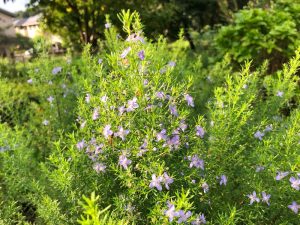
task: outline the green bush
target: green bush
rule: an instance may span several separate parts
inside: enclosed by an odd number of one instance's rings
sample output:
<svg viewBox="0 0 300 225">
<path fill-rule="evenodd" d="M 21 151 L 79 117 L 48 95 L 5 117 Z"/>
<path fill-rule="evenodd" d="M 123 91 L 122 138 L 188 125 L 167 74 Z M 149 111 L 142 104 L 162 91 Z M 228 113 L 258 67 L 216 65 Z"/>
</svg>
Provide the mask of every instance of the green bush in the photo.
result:
<svg viewBox="0 0 300 225">
<path fill-rule="evenodd" d="M 29 116 L 26 123 L 0 124 L 0 224 L 179 224 L 297 224 L 299 220 L 300 165 L 299 161 L 300 99 L 299 78 L 296 74 L 300 66 L 300 48 L 282 69 L 269 75 L 267 62 L 254 70 L 250 69 L 252 63 L 246 62 L 239 72 L 233 72 L 231 59 L 228 55 L 220 62 L 206 69 L 200 56 L 194 58 L 187 50 L 181 34 L 179 40 L 170 47 L 162 36 L 157 43 L 153 43 L 143 36 L 139 14 L 123 11 L 119 16 L 128 35 L 127 39 L 123 40 L 117 36 L 117 30 L 112 26 L 105 30 L 106 40 L 102 42 L 103 50 L 97 55 L 91 55 L 90 46 L 86 46 L 82 56 L 72 61 L 65 58 L 52 59 L 42 54 L 39 59 L 28 66 L 28 76 L 31 92 L 7 88 L 2 96 L 2 102 L 8 106 L 17 105 L 19 94 L 28 106 L 32 105 L 26 98 L 32 91 L 40 101 L 33 107 L 15 107 Z M 19 114 L 12 110 L 12 118 L 19 118 Z M 1 80 L 3 88 L 12 85 Z"/>
<path fill-rule="evenodd" d="M 216 40 L 218 47 L 223 54 L 228 52 L 238 63 L 240 63 L 246 60 L 253 60 L 254 66 L 259 66 L 263 60 L 269 59 L 270 65 L 270 71 L 273 72 L 281 67 L 284 62 L 287 62 L 288 58 L 292 56 L 294 52 L 299 45 L 300 35 L 300 4 L 298 1 L 288 0 L 279 0 L 269 6 L 262 8 L 251 8 L 238 11 L 234 16 L 232 24 L 222 27 L 217 35 Z"/>
</svg>

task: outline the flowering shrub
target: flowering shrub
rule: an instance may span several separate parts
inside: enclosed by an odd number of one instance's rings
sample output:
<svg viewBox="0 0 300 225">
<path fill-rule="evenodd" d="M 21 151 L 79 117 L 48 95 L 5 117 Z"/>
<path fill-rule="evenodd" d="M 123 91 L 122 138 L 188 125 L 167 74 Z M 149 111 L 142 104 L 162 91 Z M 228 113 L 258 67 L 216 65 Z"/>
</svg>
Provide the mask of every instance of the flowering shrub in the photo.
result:
<svg viewBox="0 0 300 225">
<path fill-rule="evenodd" d="M 170 48 L 162 37 L 156 44 L 143 36 L 139 15 L 123 11 L 120 17 L 128 37 L 125 41 L 119 37 L 116 30 L 107 17 L 105 50 L 92 56 L 88 45 L 77 65 L 67 61 L 55 61 L 43 58 L 29 69 L 29 84 L 43 87 L 41 107 L 43 111 L 36 126 L 38 134 L 44 134 L 39 139 L 48 138 L 49 151 L 43 160 L 35 160 L 35 152 L 28 141 L 34 139 L 26 131 L 6 130 L 6 126 L 1 125 L 0 130 L 10 135 L 0 136 L 0 148 L 6 148 L 0 153 L 1 167 L 1 182 L 0 209 L 9 206 L 0 216 L 4 223 L 12 223 L 16 220 L 34 222 L 38 224 L 246 224 L 298 224 L 300 207 L 299 192 L 300 187 L 299 148 L 300 141 L 299 78 L 295 75 L 300 65 L 300 51 L 281 70 L 271 76 L 267 74 L 267 63 L 263 64 L 257 71 L 250 71 L 250 63 L 245 63 L 240 72 L 232 72 L 228 58 L 217 64 L 209 73 L 201 67 L 201 58 L 190 59 L 183 47 Z M 7 140 L 17 145 L 12 149 L 7 149 Z"/>
</svg>

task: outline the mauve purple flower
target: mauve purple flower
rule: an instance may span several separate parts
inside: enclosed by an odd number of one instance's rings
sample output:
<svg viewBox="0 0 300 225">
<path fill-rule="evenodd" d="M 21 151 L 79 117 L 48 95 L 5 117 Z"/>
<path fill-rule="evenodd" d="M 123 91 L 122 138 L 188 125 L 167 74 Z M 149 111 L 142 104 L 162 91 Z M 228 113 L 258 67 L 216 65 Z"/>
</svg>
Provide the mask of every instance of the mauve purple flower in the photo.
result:
<svg viewBox="0 0 300 225">
<path fill-rule="evenodd" d="M 191 162 L 189 166 L 191 169 L 192 167 L 201 168 L 203 171 L 204 169 L 204 161 L 197 156 L 198 155 L 193 155 L 192 157 L 188 156 L 188 158 Z"/>
<path fill-rule="evenodd" d="M 160 99 L 165 99 L 165 95 L 164 92 L 157 92 L 156 95 L 157 98 Z"/>
<path fill-rule="evenodd" d="M 168 145 L 170 149 L 178 149 L 178 148 L 180 144 L 180 139 L 179 135 L 176 135 L 172 136 L 172 137 L 168 139 L 166 144 Z"/>
<path fill-rule="evenodd" d="M 85 140 L 81 140 L 81 141 L 77 143 L 76 148 L 77 146 L 78 150 L 82 150 L 85 146 Z"/>
<path fill-rule="evenodd" d="M 98 59 L 98 64 L 102 64 L 103 60 L 104 59 L 99 58 L 101 59 Z"/>
<path fill-rule="evenodd" d="M 292 176 L 289 180 L 291 184 L 291 187 L 295 189 L 295 190 L 299 190 L 300 188 L 300 179 L 293 177 Z"/>
<path fill-rule="evenodd" d="M 146 78 L 143 82 L 143 85 L 146 86 L 150 83 L 149 82 Z"/>
<path fill-rule="evenodd" d="M 128 101 L 127 106 L 127 112 L 129 112 L 133 111 L 139 107 L 138 102 L 137 104 L 137 99 L 135 96 L 133 99 Z"/>
<path fill-rule="evenodd" d="M 87 121 L 83 121 L 80 125 L 80 129 L 83 129 L 85 126 Z"/>
<path fill-rule="evenodd" d="M 138 157 L 142 157 L 145 152 L 147 152 L 147 149 L 141 149 L 137 154 Z"/>
<path fill-rule="evenodd" d="M 206 193 L 209 191 L 209 186 L 205 181 L 202 185 L 202 188 L 205 194 Z"/>
<path fill-rule="evenodd" d="M 162 191 L 161 181 L 162 183 L 163 181 L 163 177 L 159 176 L 157 178 L 155 174 L 153 174 L 152 177 L 152 179 L 149 186 L 150 188 L 154 188 L 154 187 L 158 189 L 156 190 Z"/>
<path fill-rule="evenodd" d="M 121 126 L 120 125 L 119 130 L 116 134 L 116 136 L 120 137 L 124 142 L 126 136 L 128 135 L 129 131 L 130 130 L 126 130 Z"/>
<path fill-rule="evenodd" d="M 135 42 L 140 41 L 141 43 L 145 43 L 144 38 L 140 36 L 139 32 L 138 34 L 134 33 L 134 34 L 129 35 L 127 39 L 126 40 L 126 41 L 131 42 Z"/>
<path fill-rule="evenodd" d="M 160 69 L 160 73 L 163 74 L 165 73 L 167 69 L 165 68 L 167 67 L 162 67 L 164 68 Z"/>
<path fill-rule="evenodd" d="M 148 104 L 146 108 L 145 106 L 145 111 L 151 111 L 154 107 L 154 105 L 150 104 L 149 105 Z"/>
<path fill-rule="evenodd" d="M 265 134 L 262 132 L 258 130 L 254 135 L 254 137 L 260 140 L 262 140 L 262 138 Z"/>
<path fill-rule="evenodd" d="M 264 170 L 266 168 L 263 166 L 257 166 L 256 168 L 256 172 L 260 172 Z"/>
<path fill-rule="evenodd" d="M 49 125 L 49 121 L 47 120 L 45 120 L 41 123 L 45 126 L 48 126 Z"/>
<path fill-rule="evenodd" d="M 276 95 L 276 96 L 280 97 L 283 97 L 284 93 L 283 91 L 278 91 Z"/>
<path fill-rule="evenodd" d="M 202 127 L 198 125 L 197 127 L 196 125 L 196 136 L 200 136 L 198 137 L 203 138 L 205 134 L 205 132 L 203 128 L 204 127 Z"/>
<path fill-rule="evenodd" d="M 93 120 L 97 120 L 99 117 L 99 108 L 95 108 L 93 112 L 92 117 Z"/>
<path fill-rule="evenodd" d="M 96 163 L 93 165 L 93 169 L 98 173 L 101 172 L 105 172 L 106 166 L 102 163 Z"/>
<path fill-rule="evenodd" d="M 111 128 L 111 125 L 106 125 L 103 130 L 103 134 L 106 139 L 108 139 L 109 136 L 113 135 L 113 131 L 109 128 Z"/>
<path fill-rule="evenodd" d="M 172 135 L 179 135 L 180 134 L 180 130 L 181 129 L 177 128 L 172 132 Z"/>
<path fill-rule="evenodd" d="M 48 102 L 53 103 L 54 99 L 54 97 L 53 96 L 49 96 L 47 99 Z"/>
<path fill-rule="evenodd" d="M 186 102 L 187 100 L 188 106 L 194 107 L 194 102 L 192 96 L 191 96 L 187 94 L 186 93 L 185 97 Z"/>
<path fill-rule="evenodd" d="M 54 69 L 53 67 L 52 74 L 54 75 L 58 74 L 60 71 L 61 73 L 62 67 L 55 67 Z"/>
<path fill-rule="evenodd" d="M 106 103 L 108 99 L 109 98 L 105 95 L 101 97 L 101 101 L 104 103 Z"/>
<path fill-rule="evenodd" d="M 171 60 L 168 64 L 169 68 L 170 66 L 171 68 L 176 66 L 176 62 L 172 61 Z"/>
<path fill-rule="evenodd" d="M 29 84 L 32 84 L 34 82 L 32 81 L 34 80 L 31 79 L 27 80 L 28 85 Z"/>
<path fill-rule="evenodd" d="M 266 205 L 270 205 L 269 200 L 271 196 L 270 194 L 266 194 L 265 192 L 262 192 L 262 202 L 264 202 L 268 204 Z"/>
<path fill-rule="evenodd" d="M 106 24 L 105 22 L 105 28 L 108 29 L 112 26 L 111 25 L 108 21 Z"/>
<path fill-rule="evenodd" d="M 123 52 L 122 51 L 121 58 L 125 58 L 131 50 L 131 47 L 126 48 Z"/>
<path fill-rule="evenodd" d="M 225 185 L 226 187 L 227 181 L 227 176 L 225 175 L 221 175 L 220 180 L 220 185 Z"/>
<path fill-rule="evenodd" d="M 298 214 L 298 211 L 300 207 L 300 205 L 297 204 L 297 202 L 293 201 L 291 205 L 288 205 L 288 208 L 292 210 L 295 214 Z"/>
<path fill-rule="evenodd" d="M 260 200 L 257 196 L 255 191 L 252 192 L 254 193 L 247 195 L 249 197 L 250 201 L 250 205 L 251 205 L 255 202 L 258 202 L 259 204 Z"/>
<path fill-rule="evenodd" d="M 144 50 L 142 50 L 138 52 L 138 56 L 140 60 L 144 60 L 145 58 L 145 54 Z"/>
<path fill-rule="evenodd" d="M 140 147 L 140 149 L 147 149 L 148 143 L 147 138 L 146 140 L 145 138 L 143 143 Z"/>
<path fill-rule="evenodd" d="M 172 204 L 168 203 L 168 207 L 169 207 L 168 209 L 164 211 L 165 217 L 166 215 L 169 219 L 169 222 L 172 222 L 174 218 L 174 217 L 178 217 L 178 213 L 175 209 L 175 206 Z"/>
<path fill-rule="evenodd" d="M 170 113 L 175 116 L 177 117 L 178 115 L 177 109 L 176 105 L 169 105 Z"/>
<path fill-rule="evenodd" d="M 267 125 L 264 131 L 267 132 L 269 132 L 273 130 L 273 128 L 272 124 L 268 125 Z"/>
<path fill-rule="evenodd" d="M 126 110 L 127 109 L 123 106 L 121 106 L 118 108 L 119 114 L 120 115 L 122 115 Z"/>
<path fill-rule="evenodd" d="M 163 175 L 163 180 L 162 180 L 164 183 L 167 190 L 169 190 L 169 184 L 173 183 L 174 179 L 173 181 L 173 178 L 169 177 L 167 173 L 165 171 Z"/>
<path fill-rule="evenodd" d="M 102 149 L 104 145 L 102 144 L 98 145 L 95 146 L 94 154 L 97 155 L 101 153 L 103 153 L 103 149 Z"/>
<path fill-rule="evenodd" d="M 184 120 L 181 120 L 179 126 L 180 129 L 184 132 L 187 128 L 188 127 Z"/>
<path fill-rule="evenodd" d="M 191 222 L 192 225 L 197 225 L 206 224 L 206 220 L 204 214 L 198 214 L 200 215 L 196 218 L 197 219 Z"/>
<path fill-rule="evenodd" d="M 127 170 L 128 169 L 128 165 L 130 165 L 132 161 L 127 158 L 126 155 L 123 154 L 119 156 L 119 165 L 120 165 L 125 169 Z"/>
<path fill-rule="evenodd" d="M 89 95 L 91 94 L 86 94 L 86 95 L 85 99 L 86 103 L 90 103 L 91 96 Z"/>
<path fill-rule="evenodd" d="M 157 141 L 166 140 L 167 139 L 166 130 L 167 129 L 163 129 L 161 132 L 157 133 L 156 137 Z"/>
<path fill-rule="evenodd" d="M 182 223 L 183 222 L 187 222 L 188 218 L 192 216 L 192 215 L 191 211 L 186 212 L 186 214 L 183 210 L 179 210 L 178 212 L 178 216 L 179 218 L 177 222 L 178 222 L 178 224 Z"/>
<path fill-rule="evenodd" d="M 288 172 L 282 172 L 278 171 L 275 179 L 278 181 L 282 179 L 288 175 L 290 173 Z"/>
</svg>

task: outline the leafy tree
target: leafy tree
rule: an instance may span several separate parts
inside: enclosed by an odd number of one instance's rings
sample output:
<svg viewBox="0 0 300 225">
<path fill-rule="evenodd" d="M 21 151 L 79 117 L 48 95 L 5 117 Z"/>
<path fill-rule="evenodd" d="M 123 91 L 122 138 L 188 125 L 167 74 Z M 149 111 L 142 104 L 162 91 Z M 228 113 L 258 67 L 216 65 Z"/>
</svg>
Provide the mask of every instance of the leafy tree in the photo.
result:
<svg viewBox="0 0 300 225">
<path fill-rule="evenodd" d="M 150 0 L 146 1 L 138 0 L 118 0 L 114 1 L 102 0 L 84 0 L 86 1 L 76 0 L 73 1 L 69 0 L 63 1 L 55 0 L 51 1 L 45 0 L 31 0 L 31 6 L 35 8 L 39 8 L 44 15 L 45 23 L 52 32 L 57 33 L 66 38 L 68 42 L 73 44 L 90 43 L 96 45 L 98 39 L 103 37 L 105 28 L 104 26 L 106 13 L 110 15 L 113 22 L 117 21 L 116 14 L 122 9 L 129 9 L 139 11 L 145 25 L 145 34 L 151 38 L 157 37 L 157 34 L 163 34 L 171 40 L 176 40 L 180 27 L 184 27 L 184 36 L 189 41 L 192 48 L 195 47 L 193 42 L 189 33 L 189 29 L 199 30 L 206 24 L 212 25 L 218 23 L 226 22 L 230 9 L 235 10 L 246 4 L 249 0 L 188 0 L 184 1 L 178 0 Z"/>
</svg>

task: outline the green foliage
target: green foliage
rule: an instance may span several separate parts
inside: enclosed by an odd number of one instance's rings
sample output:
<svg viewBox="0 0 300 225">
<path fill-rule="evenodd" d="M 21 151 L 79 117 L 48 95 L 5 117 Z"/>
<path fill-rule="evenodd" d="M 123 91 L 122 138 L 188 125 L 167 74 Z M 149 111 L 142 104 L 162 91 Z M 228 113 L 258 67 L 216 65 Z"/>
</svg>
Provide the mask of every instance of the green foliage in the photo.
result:
<svg viewBox="0 0 300 225">
<path fill-rule="evenodd" d="M 264 60 L 268 59 L 270 62 L 270 70 L 273 72 L 279 68 L 288 58 L 292 56 L 295 50 L 299 45 L 299 39 L 300 29 L 299 31 L 300 21 L 299 17 L 300 11 L 300 3 L 296 1 L 285 0 L 275 1 L 274 5 L 263 8 L 251 8 L 241 10 L 235 14 L 232 24 L 222 27 L 217 37 L 217 43 L 222 53 L 228 52 L 233 58 L 235 60 L 240 63 L 244 61 L 253 59 L 254 65 L 257 66 Z"/>
<path fill-rule="evenodd" d="M 234 66 L 228 55 L 214 64 L 190 53 L 184 37 L 184 29 L 179 35 L 179 40 L 171 45 L 161 36 L 155 44 L 144 37 L 139 14 L 123 11 L 119 14 L 127 40 L 116 36 L 117 30 L 113 25 L 105 31 L 105 41 L 101 43 L 103 50 L 92 55 L 92 45 L 86 45 L 81 56 L 73 59 L 68 57 L 50 58 L 42 48 L 37 59 L 27 65 L 24 80 L 6 79 L 1 78 L 0 82 L 3 92 L 0 93 L 1 113 L 7 115 L 0 123 L 0 224 L 115 224 L 172 224 L 197 222 L 212 224 L 298 224 L 300 214 L 289 209 L 293 201 L 299 203 L 298 184 L 292 181 L 299 179 L 300 166 L 299 147 L 300 93 L 298 72 L 300 67 L 300 48 L 278 72 L 269 73 L 267 62 L 252 70 L 250 61 L 245 62 L 239 71 L 232 70 Z M 285 178 L 277 179 L 284 170 L 290 173 Z M 263 193 L 270 194 L 270 199 L 263 198 Z M 255 191 L 260 202 L 252 196 Z M 106 21 L 112 23 L 111 18 L 107 16 Z"/>
<path fill-rule="evenodd" d="M 107 211 L 110 207 L 111 206 L 109 206 L 102 210 L 101 211 L 98 209 L 97 202 L 99 200 L 99 196 L 95 197 L 95 193 L 93 191 L 90 198 L 83 196 L 84 202 L 80 203 L 84 210 L 84 215 L 81 216 L 81 220 L 78 220 L 79 224 L 84 225 L 126 225 L 129 223 L 122 220 L 117 221 L 117 219 L 112 217 Z"/>
</svg>

